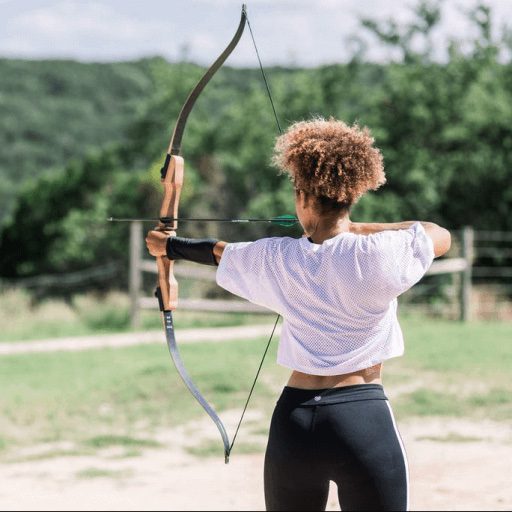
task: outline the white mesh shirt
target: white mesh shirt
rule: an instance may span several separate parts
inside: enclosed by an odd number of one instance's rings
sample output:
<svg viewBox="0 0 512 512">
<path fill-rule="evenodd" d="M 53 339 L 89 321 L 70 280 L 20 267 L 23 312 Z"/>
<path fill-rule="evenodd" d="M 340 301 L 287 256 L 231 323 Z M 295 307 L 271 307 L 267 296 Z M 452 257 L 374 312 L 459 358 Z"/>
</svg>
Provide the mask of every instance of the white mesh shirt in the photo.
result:
<svg viewBox="0 0 512 512">
<path fill-rule="evenodd" d="M 312 375 L 339 375 L 369 367 L 390 358 L 402 355 L 404 350 L 403 338 L 397 317 L 397 297 L 420 280 L 432 263 L 434 256 L 433 243 L 420 223 L 415 223 L 407 230 L 384 231 L 367 236 L 343 233 L 319 245 L 312 243 L 306 238 L 268 238 L 250 242 L 227 244 L 217 271 L 217 283 L 230 292 L 281 314 L 284 320 L 278 351 L 278 364 Z"/>
</svg>

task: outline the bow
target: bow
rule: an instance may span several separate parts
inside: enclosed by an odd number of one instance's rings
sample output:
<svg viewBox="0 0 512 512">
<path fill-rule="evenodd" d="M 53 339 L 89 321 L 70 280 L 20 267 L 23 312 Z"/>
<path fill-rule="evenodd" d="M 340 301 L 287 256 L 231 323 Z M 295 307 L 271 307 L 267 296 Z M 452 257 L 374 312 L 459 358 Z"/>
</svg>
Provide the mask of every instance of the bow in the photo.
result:
<svg viewBox="0 0 512 512">
<path fill-rule="evenodd" d="M 176 236 L 179 218 L 178 211 L 180 197 L 184 176 L 184 160 L 180 155 L 182 138 L 188 117 L 198 97 L 213 76 L 238 44 L 247 23 L 251 32 L 251 36 L 255 45 L 253 34 L 247 18 L 246 6 L 243 5 L 239 25 L 233 38 L 224 50 L 202 77 L 190 93 L 183 106 L 176 122 L 161 172 L 161 181 L 164 190 L 164 194 L 159 216 L 159 223 L 156 229 L 165 232 L 171 236 Z M 217 413 L 199 391 L 186 369 L 177 346 L 172 312 L 177 308 L 178 296 L 178 284 L 174 276 L 173 266 L 174 262 L 163 256 L 157 257 L 158 279 L 158 284 L 155 292 L 162 314 L 167 343 L 173 362 L 185 385 L 214 422 L 217 427 L 222 438 L 224 447 L 225 463 L 229 463 L 229 456 L 257 379 L 266 354 L 279 319 L 277 319 L 243 412 L 231 444 L 225 428 Z M 266 78 L 258 55 L 260 66 L 275 115 L 275 110 Z M 279 122 L 276 114 L 276 120 L 279 127 Z"/>
</svg>

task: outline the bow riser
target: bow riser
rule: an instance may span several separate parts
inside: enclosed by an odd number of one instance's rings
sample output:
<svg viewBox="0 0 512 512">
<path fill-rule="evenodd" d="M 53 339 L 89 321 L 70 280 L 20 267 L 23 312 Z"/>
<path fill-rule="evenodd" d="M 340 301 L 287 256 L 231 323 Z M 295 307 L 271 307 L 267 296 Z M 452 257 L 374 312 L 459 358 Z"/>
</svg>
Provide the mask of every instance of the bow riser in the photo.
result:
<svg viewBox="0 0 512 512">
<path fill-rule="evenodd" d="M 163 173 L 161 181 L 164 191 L 164 195 L 160 211 L 160 218 L 178 218 L 178 209 L 184 177 L 184 161 L 182 157 L 176 156 L 171 156 L 168 160 L 167 166 Z M 178 302 L 178 284 L 174 274 L 174 262 L 168 259 L 167 256 L 157 257 L 158 277 L 158 287 L 160 291 L 159 301 L 161 300 L 160 307 L 162 311 L 173 311 L 177 308 Z M 171 236 L 176 236 L 177 221 L 173 221 L 171 225 L 160 223 L 157 229 L 165 232 Z"/>
</svg>

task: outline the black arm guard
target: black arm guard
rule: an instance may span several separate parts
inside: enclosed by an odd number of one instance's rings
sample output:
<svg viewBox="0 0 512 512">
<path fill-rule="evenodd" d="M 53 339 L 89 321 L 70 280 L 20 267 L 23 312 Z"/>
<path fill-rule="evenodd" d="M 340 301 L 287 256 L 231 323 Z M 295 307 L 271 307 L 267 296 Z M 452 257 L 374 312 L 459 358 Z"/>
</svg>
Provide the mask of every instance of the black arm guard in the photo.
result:
<svg viewBox="0 0 512 512">
<path fill-rule="evenodd" d="M 167 257 L 172 260 L 187 260 L 207 265 L 218 266 L 213 251 L 218 240 L 214 239 L 193 239 L 181 237 L 169 237 L 167 241 L 166 248 Z"/>
</svg>

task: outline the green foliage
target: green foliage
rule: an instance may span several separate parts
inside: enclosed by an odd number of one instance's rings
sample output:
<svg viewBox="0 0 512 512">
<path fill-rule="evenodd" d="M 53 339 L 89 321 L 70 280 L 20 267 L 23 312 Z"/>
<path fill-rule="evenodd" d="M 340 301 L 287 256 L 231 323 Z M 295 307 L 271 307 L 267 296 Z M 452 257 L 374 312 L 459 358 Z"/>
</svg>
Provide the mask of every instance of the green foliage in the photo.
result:
<svg viewBox="0 0 512 512">
<path fill-rule="evenodd" d="M 17 191 L 24 182 L 37 180 L 43 171 L 55 167 L 61 168 L 72 158 L 80 159 L 92 149 L 104 146 L 105 142 L 113 143 L 123 140 L 125 124 L 131 120 L 139 108 L 141 102 L 153 89 L 151 69 L 157 59 L 128 63 L 104 64 L 95 63 L 90 64 L 67 61 L 27 61 L 0 59 L 0 141 L 3 147 L 0 157 L 0 224 L 11 213 Z"/>
<path fill-rule="evenodd" d="M 3 276 L 8 277 L 67 271 L 83 268 L 85 262 L 94 261 L 96 265 L 113 260 L 106 251 L 114 249 L 122 237 L 120 229 L 109 230 L 105 221 L 109 200 L 114 201 L 123 196 L 125 184 L 131 180 L 130 191 L 136 188 L 133 175 L 114 174 L 123 164 L 115 151 L 110 150 L 90 156 L 85 161 L 72 163 L 64 173 L 48 172 L 36 180 L 26 183 L 14 211 L 14 222 L 11 227 L 3 232 L 1 241 L 3 249 L 0 258 Z"/>
<path fill-rule="evenodd" d="M 306 69 L 270 68 L 267 73 L 283 128 L 295 121 L 313 116 L 335 117 L 370 126 L 385 159 L 388 184 L 376 193 L 366 195 L 354 209 L 353 219 L 391 221 L 414 218 L 436 221 L 453 229 L 470 224 L 479 229 L 512 230 L 512 68 L 500 49 L 507 49 L 511 38 L 494 36 L 490 10 L 480 5 L 468 15 L 478 34 L 461 49 L 459 41 L 450 41 L 446 63 L 432 60 L 431 39 L 441 16 L 438 2 L 421 1 L 414 10 L 416 18 L 402 27 L 393 21 L 380 24 L 368 19 L 363 23 L 383 44 L 398 52 L 402 59 L 383 65 L 365 62 L 359 53 L 348 64 Z M 158 174 L 173 124 L 189 92 L 204 70 L 189 63 L 169 64 L 159 58 L 132 64 L 84 66 L 73 63 L 35 63 L 30 82 L 17 92 L 14 70 L 31 64 L 17 61 L 2 61 L 10 101 L 0 106 L 18 131 L 37 129 L 34 137 L 20 135 L 0 123 L 0 136 L 9 140 L 5 158 L 16 161 L 16 142 L 31 140 L 31 149 L 39 154 L 38 175 L 20 189 L 10 223 L 6 224 L 0 238 L 0 266 L 2 276 L 10 278 L 67 272 L 117 261 L 119 272 L 101 285 L 87 284 L 93 289 L 126 283 L 127 255 L 127 226 L 104 223 L 106 216 L 156 216 L 161 196 Z M 258 70 L 222 68 L 200 97 L 189 119 L 182 146 L 186 161 L 186 179 L 179 213 L 183 216 L 209 217 L 275 216 L 294 211 L 290 181 L 269 165 L 277 128 Z M 224 226 L 189 224 L 180 227 L 181 233 L 191 236 L 214 236 L 234 241 L 283 234 L 273 226 Z M 52 141 L 41 139 L 41 122 L 51 136 L 65 137 L 62 147 L 71 148 L 92 132 L 81 153 L 74 151 L 64 157 Z M 21 108 L 43 85 L 51 97 L 54 110 Z M 77 119 L 74 108 L 94 114 L 81 116 L 80 130 L 61 130 L 63 115 Z M 112 121 L 110 126 L 96 111 L 103 110 Z M 11 193 L 15 185 L 7 179 L 5 193 Z M 52 161 L 42 161 L 51 146 Z M 87 87 L 100 76 L 100 87 Z M 68 93 L 77 97 L 75 106 Z M 82 158 L 65 161 L 71 155 Z M 21 109 L 28 117 L 15 114 Z"/>
</svg>

